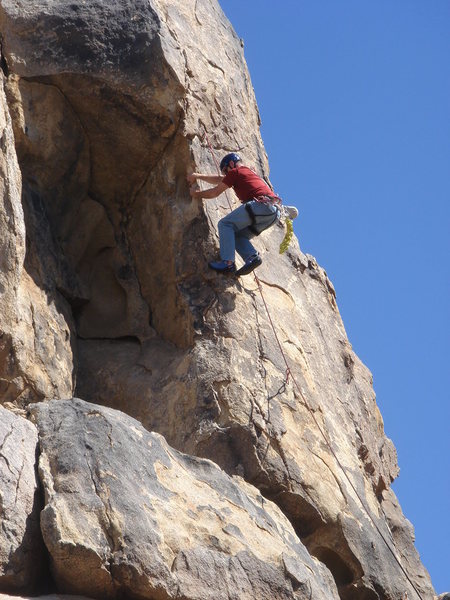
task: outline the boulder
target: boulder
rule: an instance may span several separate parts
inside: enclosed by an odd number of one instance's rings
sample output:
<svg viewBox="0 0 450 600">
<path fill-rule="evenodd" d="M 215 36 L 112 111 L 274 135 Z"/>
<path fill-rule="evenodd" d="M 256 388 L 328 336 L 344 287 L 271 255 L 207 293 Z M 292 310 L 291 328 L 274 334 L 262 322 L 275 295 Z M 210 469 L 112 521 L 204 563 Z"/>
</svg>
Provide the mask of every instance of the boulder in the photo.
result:
<svg viewBox="0 0 450 600">
<path fill-rule="evenodd" d="M 39 527 L 39 515 L 41 504 L 36 468 L 37 442 L 38 438 L 36 429 L 30 422 L 0 406 L 0 575 L 0 591 L 31 591 L 37 583 L 40 576 L 43 563 L 44 549 L 41 539 Z"/>
<path fill-rule="evenodd" d="M 121 412 L 73 399 L 32 405 L 30 409 L 39 432 L 40 449 L 39 470 L 45 493 L 45 506 L 41 516 L 42 533 L 49 553 L 54 578 L 60 592 L 86 595 L 101 599 L 126 597 L 153 600 L 157 598 L 227 600 L 231 598 L 264 599 L 339 599 L 332 576 L 321 563 L 312 558 L 297 537 L 288 520 L 274 504 L 264 499 L 256 489 L 239 479 L 233 479 L 210 461 L 185 455 L 169 447 L 160 435 L 148 432 L 135 420 Z"/>
</svg>

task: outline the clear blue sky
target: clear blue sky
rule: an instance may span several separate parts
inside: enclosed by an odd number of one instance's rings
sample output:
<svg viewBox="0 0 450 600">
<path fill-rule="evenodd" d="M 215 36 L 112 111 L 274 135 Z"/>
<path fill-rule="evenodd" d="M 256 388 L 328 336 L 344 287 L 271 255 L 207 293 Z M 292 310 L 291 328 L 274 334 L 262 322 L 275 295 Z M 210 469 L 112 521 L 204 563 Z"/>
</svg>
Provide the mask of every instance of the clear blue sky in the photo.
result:
<svg viewBox="0 0 450 600">
<path fill-rule="evenodd" d="M 295 204 L 301 212 L 295 226 L 302 250 L 315 256 L 335 285 L 339 308 L 353 349 L 374 374 L 374 385 L 387 433 L 397 448 L 401 473 L 394 486 L 404 512 L 416 529 L 416 546 L 438 592 L 450 591 L 450 504 L 449 319 L 450 245 L 450 0 L 227 0 L 219 1 L 243 42 L 262 119 L 262 133 L 270 163 L 272 184 L 287 204 Z"/>
</svg>

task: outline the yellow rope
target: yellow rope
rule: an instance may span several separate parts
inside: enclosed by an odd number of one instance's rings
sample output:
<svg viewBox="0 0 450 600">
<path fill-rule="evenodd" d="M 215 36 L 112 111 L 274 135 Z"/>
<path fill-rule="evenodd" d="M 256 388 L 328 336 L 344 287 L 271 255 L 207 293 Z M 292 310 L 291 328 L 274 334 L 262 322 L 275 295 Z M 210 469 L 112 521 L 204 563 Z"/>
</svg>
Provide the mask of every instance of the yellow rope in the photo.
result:
<svg viewBox="0 0 450 600">
<path fill-rule="evenodd" d="M 279 249 L 279 253 L 282 254 L 288 249 L 294 233 L 292 220 L 286 217 L 285 221 L 286 223 L 286 233 L 280 245 Z"/>
</svg>

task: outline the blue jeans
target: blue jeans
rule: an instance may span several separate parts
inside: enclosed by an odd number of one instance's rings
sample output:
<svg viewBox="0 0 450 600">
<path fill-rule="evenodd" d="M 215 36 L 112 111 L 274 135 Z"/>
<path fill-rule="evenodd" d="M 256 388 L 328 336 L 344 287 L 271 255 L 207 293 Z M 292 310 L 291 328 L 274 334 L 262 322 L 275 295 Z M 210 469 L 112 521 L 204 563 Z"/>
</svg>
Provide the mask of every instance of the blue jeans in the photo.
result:
<svg viewBox="0 0 450 600">
<path fill-rule="evenodd" d="M 241 205 L 219 221 L 218 226 L 220 245 L 220 255 L 223 260 L 235 261 L 235 252 L 236 250 L 245 262 L 251 256 L 258 253 L 250 241 L 255 235 L 249 228 L 252 224 L 252 220 L 245 206 Z M 249 203 L 256 217 L 258 226 L 264 227 L 265 223 L 269 226 L 275 223 L 278 210 L 275 206 L 255 201 L 250 201 Z"/>
</svg>

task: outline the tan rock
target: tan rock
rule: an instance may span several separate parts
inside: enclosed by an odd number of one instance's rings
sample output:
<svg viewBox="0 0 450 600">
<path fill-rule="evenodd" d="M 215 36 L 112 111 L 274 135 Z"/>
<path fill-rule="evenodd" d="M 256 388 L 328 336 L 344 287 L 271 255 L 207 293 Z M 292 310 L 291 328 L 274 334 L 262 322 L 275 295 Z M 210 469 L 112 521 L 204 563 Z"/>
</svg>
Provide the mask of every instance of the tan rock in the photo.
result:
<svg viewBox="0 0 450 600">
<path fill-rule="evenodd" d="M 313 257 L 302 253 L 296 241 L 283 257 L 277 253 L 284 231 L 276 227 L 255 241 L 265 261 L 258 271 L 260 284 L 289 366 L 290 379 L 257 285 L 252 275 L 239 281 L 221 278 L 208 271 L 205 263 L 217 253 L 216 222 L 229 208 L 225 197 L 200 205 L 189 198 L 185 170 L 212 171 L 216 166 L 207 145 L 210 140 L 217 157 L 236 148 L 261 175 L 268 175 L 267 159 L 259 133 L 259 116 L 240 41 L 215 0 L 198 2 L 143 0 L 88 1 L 81 4 L 42 0 L 26 3 L 0 0 L 0 24 L 8 76 L 8 95 L 23 183 L 23 201 L 29 248 L 24 259 L 25 229 L 20 206 L 20 184 L 6 107 L 4 111 L 8 144 L 3 164 L 11 164 L 12 184 L 4 190 L 1 229 L 7 247 L 20 249 L 6 254 L 10 272 L 4 284 L 10 298 L 1 314 L 4 398 L 24 404 L 31 399 L 70 396 L 74 387 L 86 400 L 123 409 L 163 436 L 179 450 L 213 459 L 229 473 L 241 475 L 281 507 L 310 551 L 331 568 L 343 599 L 415 596 L 414 585 L 424 597 L 433 597 L 431 582 L 414 549 L 412 533 L 392 495 L 386 493 L 398 472 L 395 450 L 385 435 L 369 372 L 352 352 L 338 311 L 333 285 Z M 392 522 L 402 529 L 401 541 L 390 537 Z M 18 225 L 10 231 L 7 220 L 14 213 Z M 389 496 L 389 518 L 382 512 Z"/>
<path fill-rule="evenodd" d="M 0 133 L 2 141 L 0 156 L 0 254 L 1 258 L 0 281 L 0 402 L 14 401 L 19 404 L 49 396 L 70 395 L 72 388 L 73 354 L 70 343 L 70 332 L 71 316 L 61 296 L 49 296 L 45 286 L 45 279 L 33 278 L 34 273 L 29 267 L 34 255 L 30 247 L 25 254 L 26 217 L 21 204 L 22 180 L 17 160 L 11 120 L 4 91 L 4 77 L 0 73 Z M 53 266 L 55 261 L 50 258 L 47 263 Z"/>
<path fill-rule="evenodd" d="M 230 598 L 255 599 L 339 599 L 330 573 L 317 561 L 313 560 L 297 537 L 289 522 L 276 505 L 264 499 L 254 487 L 228 476 L 210 461 L 184 455 L 170 448 L 161 436 L 149 433 L 135 420 L 120 412 L 73 399 L 32 405 L 31 411 L 39 431 L 41 451 L 39 469 L 46 497 L 41 519 L 43 536 L 50 555 L 53 574 L 59 591 L 103 598 L 139 597 L 143 599 L 170 598 L 225 600 Z"/>
</svg>

